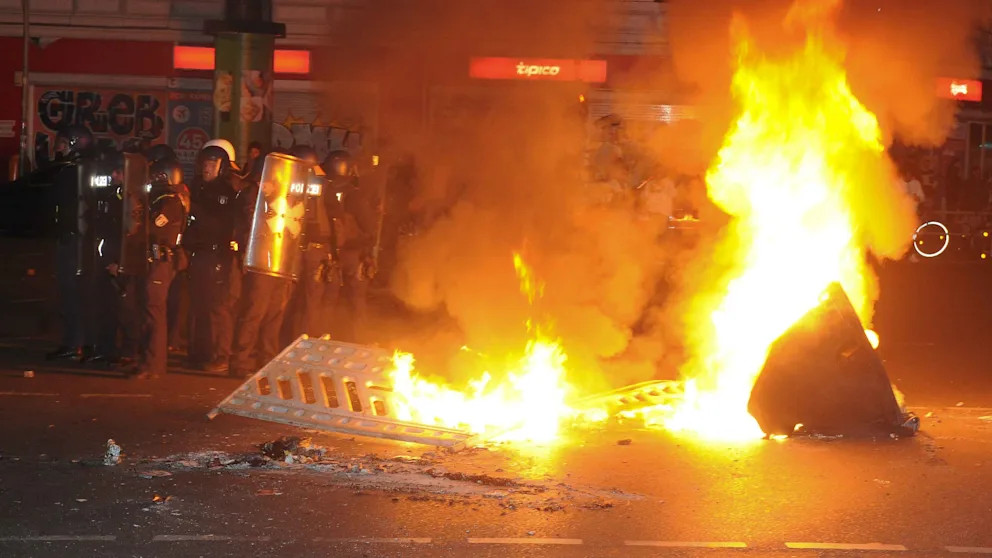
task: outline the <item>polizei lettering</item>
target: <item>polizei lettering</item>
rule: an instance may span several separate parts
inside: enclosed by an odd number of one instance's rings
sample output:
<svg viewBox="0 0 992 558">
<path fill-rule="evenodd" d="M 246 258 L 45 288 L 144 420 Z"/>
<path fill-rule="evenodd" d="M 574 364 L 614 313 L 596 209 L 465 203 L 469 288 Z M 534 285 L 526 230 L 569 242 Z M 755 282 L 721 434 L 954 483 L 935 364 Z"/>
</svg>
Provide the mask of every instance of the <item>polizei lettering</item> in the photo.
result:
<svg viewBox="0 0 992 558">
<path fill-rule="evenodd" d="M 519 62 L 516 68 L 517 75 L 530 77 L 537 76 L 558 76 L 561 70 L 560 66 L 556 65 L 528 65 L 523 62 Z"/>
</svg>

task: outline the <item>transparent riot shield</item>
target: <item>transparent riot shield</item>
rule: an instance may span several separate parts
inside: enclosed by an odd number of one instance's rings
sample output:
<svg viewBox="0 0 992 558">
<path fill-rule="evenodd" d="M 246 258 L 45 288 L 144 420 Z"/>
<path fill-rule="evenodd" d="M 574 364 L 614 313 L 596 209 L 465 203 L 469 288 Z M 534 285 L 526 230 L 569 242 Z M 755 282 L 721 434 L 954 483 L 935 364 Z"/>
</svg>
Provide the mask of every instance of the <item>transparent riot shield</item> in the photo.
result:
<svg viewBox="0 0 992 558">
<path fill-rule="evenodd" d="M 296 278 L 299 272 L 301 236 L 305 211 L 305 200 L 311 164 L 303 160 L 285 154 L 273 153 L 266 156 L 259 185 L 259 193 L 256 201 L 245 260 L 245 269 L 258 273 L 288 278 Z"/>
<path fill-rule="evenodd" d="M 125 153 L 124 177 L 121 195 L 123 212 L 122 219 L 122 248 L 119 268 L 119 272 L 138 276 L 146 270 L 148 263 L 146 255 L 148 228 L 147 224 L 148 216 L 148 161 L 142 154 L 132 153 Z M 131 247 L 140 245 L 140 249 L 129 249 Z"/>
</svg>

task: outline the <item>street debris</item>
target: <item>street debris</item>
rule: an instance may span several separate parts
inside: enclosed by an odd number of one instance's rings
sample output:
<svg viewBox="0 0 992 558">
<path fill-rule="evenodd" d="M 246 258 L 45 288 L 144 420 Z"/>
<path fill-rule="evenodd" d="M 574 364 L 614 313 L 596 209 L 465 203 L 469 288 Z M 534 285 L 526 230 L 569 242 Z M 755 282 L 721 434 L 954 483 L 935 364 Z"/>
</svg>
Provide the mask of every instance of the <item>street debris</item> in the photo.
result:
<svg viewBox="0 0 992 558">
<path fill-rule="evenodd" d="M 167 477 L 172 476 L 172 473 L 162 470 L 152 470 L 148 471 L 145 471 L 139 474 L 139 478 L 149 479 L 157 477 Z"/>
<path fill-rule="evenodd" d="M 113 466 L 118 465 L 121 461 L 121 456 L 122 448 L 118 445 L 117 445 L 113 439 L 108 439 L 106 444 L 107 446 L 103 462 L 105 466 Z"/>
<path fill-rule="evenodd" d="M 285 436 L 276 440 L 263 443 L 259 447 L 263 457 L 284 462 L 288 464 L 307 464 L 320 461 L 327 449 L 314 447 L 311 438 Z"/>
<path fill-rule="evenodd" d="M 624 439 L 617 441 L 617 445 L 618 445 L 624 446 L 631 445 L 632 441 L 632 439 Z"/>
<path fill-rule="evenodd" d="M 458 452 L 425 452 L 420 455 L 356 455 L 315 444 L 310 438 L 282 437 L 257 445 L 255 452 L 239 453 L 208 451 L 175 455 L 142 463 L 136 472 L 143 478 L 161 476 L 157 471 L 175 470 L 192 471 L 253 471 L 268 475 L 289 473 L 322 475 L 358 495 L 384 493 L 395 503 L 404 500 L 452 506 L 464 505 L 474 510 L 486 506 L 498 507 L 502 516 L 526 509 L 550 513 L 572 510 L 609 510 L 620 500 L 638 500 L 644 497 L 613 490 L 607 491 L 575 486 L 549 479 L 524 479 L 507 475 L 492 476 L 489 471 L 503 473 L 508 455 L 482 448 Z M 277 496 L 283 493 L 277 489 L 261 489 L 255 496 Z"/>
<path fill-rule="evenodd" d="M 35 371 L 33 370 L 27 370 L 23 372 L 23 377 L 28 379 L 36 377 L 35 376 Z"/>
<path fill-rule="evenodd" d="M 987 422 L 992 422 L 992 415 L 986 415 L 978 417 L 979 420 Z"/>
<path fill-rule="evenodd" d="M 955 406 L 958 407 L 963 407 L 965 403 L 962 401 L 958 401 Z"/>
<path fill-rule="evenodd" d="M 887 486 L 891 484 L 891 481 L 875 478 L 877 479 L 873 479 L 873 483 L 874 482 L 880 486 Z"/>
</svg>

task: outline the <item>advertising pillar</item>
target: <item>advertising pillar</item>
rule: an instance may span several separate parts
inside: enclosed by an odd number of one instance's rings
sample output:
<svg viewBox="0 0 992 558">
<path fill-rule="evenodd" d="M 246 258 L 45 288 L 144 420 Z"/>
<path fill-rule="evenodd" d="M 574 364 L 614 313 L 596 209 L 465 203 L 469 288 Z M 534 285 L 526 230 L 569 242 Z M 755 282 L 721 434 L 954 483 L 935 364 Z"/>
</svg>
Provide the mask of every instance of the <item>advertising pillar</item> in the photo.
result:
<svg viewBox="0 0 992 558">
<path fill-rule="evenodd" d="M 215 109 L 214 136 L 231 141 L 234 146 L 239 160 L 243 160 L 252 141 L 258 141 L 264 146 L 270 146 L 271 140 L 273 101 L 273 66 L 275 39 L 285 37 L 285 24 L 273 23 L 271 0 L 225 0 L 225 20 L 207 21 L 204 31 L 215 36 L 215 70 L 213 92 L 213 101 Z"/>
</svg>

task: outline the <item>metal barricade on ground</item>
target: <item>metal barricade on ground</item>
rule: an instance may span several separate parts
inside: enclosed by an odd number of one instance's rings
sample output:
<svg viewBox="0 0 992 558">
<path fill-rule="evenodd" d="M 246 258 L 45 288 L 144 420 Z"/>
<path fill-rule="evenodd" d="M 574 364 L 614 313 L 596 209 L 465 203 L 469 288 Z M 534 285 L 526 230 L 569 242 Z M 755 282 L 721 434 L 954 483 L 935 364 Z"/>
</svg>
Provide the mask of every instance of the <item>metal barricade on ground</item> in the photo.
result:
<svg viewBox="0 0 992 558">
<path fill-rule="evenodd" d="M 211 419 L 221 412 L 308 428 L 405 441 L 459 449 L 472 439 L 473 435 L 466 431 L 407 422 L 393 418 L 394 398 L 387 375 L 391 362 L 391 355 L 383 349 L 320 339 L 311 339 L 304 335 L 290 345 L 225 399 L 207 415 Z"/>
</svg>

